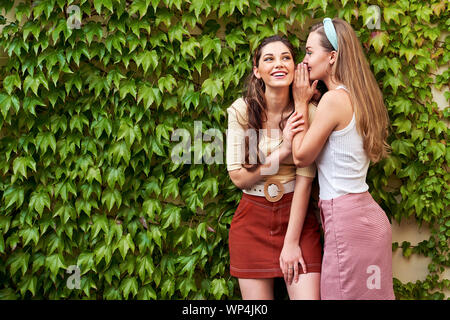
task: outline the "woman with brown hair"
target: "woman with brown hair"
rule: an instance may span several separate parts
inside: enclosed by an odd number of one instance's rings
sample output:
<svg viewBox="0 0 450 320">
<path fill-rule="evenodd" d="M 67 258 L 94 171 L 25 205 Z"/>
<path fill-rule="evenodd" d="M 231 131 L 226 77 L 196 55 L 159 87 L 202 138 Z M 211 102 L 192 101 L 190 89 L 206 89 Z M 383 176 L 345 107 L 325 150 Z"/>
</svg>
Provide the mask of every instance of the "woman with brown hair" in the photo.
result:
<svg viewBox="0 0 450 320">
<path fill-rule="evenodd" d="M 248 81 L 246 93 L 228 108 L 227 153 L 227 168 L 232 182 L 244 192 L 232 220 L 229 233 L 230 273 L 239 279 L 239 285 L 243 299 L 274 299 L 274 277 L 284 277 L 290 299 L 319 299 L 319 291 L 322 247 L 321 248 L 318 222 L 309 204 L 311 183 L 315 175 L 315 165 L 296 169 L 291 155 L 293 134 L 301 131 L 301 119 L 295 114 L 291 87 L 295 69 L 295 58 L 293 46 L 287 39 L 277 36 L 273 36 L 262 40 L 253 57 L 253 69 Z M 315 106 L 310 104 L 308 108 L 312 118 Z"/>
<path fill-rule="evenodd" d="M 296 134 L 293 140 L 293 155 L 296 166 L 301 168 L 316 162 L 319 177 L 321 219 L 324 230 L 324 253 L 321 277 L 321 299 L 394 299 L 392 273 L 392 239 L 390 223 L 385 213 L 369 194 L 366 176 L 370 161 L 376 162 L 387 156 L 390 147 L 386 144 L 389 120 L 381 92 L 371 71 L 355 32 L 348 23 L 341 19 L 326 19 L 312 27 L 306 43 L 306 55 L 302 63 L 296 69 L 294 84 L 294 98 L 296 111 L 304 117 L 304 130 Z M 308 104 L 318 80 L 323 80 L 328 90 L 321 99 L 316 111 L 314 122 L 310 123 L 308 116 Z M 314 81 L 311 86 L 310 79 Z"/>
</svg>

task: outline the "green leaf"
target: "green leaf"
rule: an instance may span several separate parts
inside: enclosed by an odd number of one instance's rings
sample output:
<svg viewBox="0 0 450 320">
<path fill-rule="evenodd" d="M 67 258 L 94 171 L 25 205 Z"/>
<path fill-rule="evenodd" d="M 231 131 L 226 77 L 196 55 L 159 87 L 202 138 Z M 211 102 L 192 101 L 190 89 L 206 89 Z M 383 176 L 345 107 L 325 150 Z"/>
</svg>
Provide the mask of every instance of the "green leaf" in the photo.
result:
<svg viewBox="0 0 450 320">
<path fill-rule="evenodd" d="M 147 12 L 150 2 L 150 0 L 136 0 L 132 2 L 132 3 L 129 10 L 129 14 L 132 15 L 136 13 L 137 12 L 139 12 L 140 18 L 141 19 Z"/>
<path fill-rule="evenodd" d="M 392 125 L 398 127 L 397 131 L 398 133 L 405 132 L 410 132 L 411 130 L 411 121 L 407 119 L 402 118 L 398 117 L 400 118 L 396 118 Z"/>
<path fill-rule="evenodd" d="M 204 59 L 213 51 L 215 52 L 217 56 L 220 55 L 222 49 L 221 46 L 221 40 L 217 38 L 211 38 L 207 36 L 205 36 L 201 39 L 200 43 L 203 53 L 203 59 Z"/>
<path fill-rule="evenodd" d="M 174 87 L 176 87 L 177 83 L 175 79 L 172 75 L 169 74 L 169 75 L 159 78 L 158 83 L 158 87 L 163 94 L 166 89 L 169 93 L 172 93 Z"/>
<path fill-rule="evenodd" d="M 188 278 L 184 278 L 180 283 L 178 287 L 182 295 L 183 300 L 184 299 L 188 296 L 190 291 L 196 292 L 197 290 L 197 288 L 194 279 Z"/>
<path fill-rule="evenodd" d="M 11 106 L 14 106 L 16 113 L 18 112 L 20 107 L 20 103 L 16 96 L 11 96 L 3 94 L 0 93 L 0 110 L 5 120 L 7 117 Z"/>
<path fill-rule="evenodd" d="M 20 251 L 16 251 L 11 254 L 6 262 L 6 266 L 10 266 L 10 275 L 13 277 L 20 268 L 22 271 L 22 277 L 26 272 L 28 268 L 28 263 L 30 258 L 30 254 Z"/>
<path fill-rule="evenodd" d="M 32 240 L 36 246 L 39 241 L 39 229 L 36 225 L 36 227 L 30 227 L 22 229 L 19 231 L 19 235 L 22 239 L 23 241 L 23 245 L 25 246 Z"/>
<path fill-rule="evenodd" d="M 53 274 L 51 275 L 56 275 L 59 273 L 59 269 L 64 268 L 66 268 L 64 261 L 64 260 L 61 254 L 54 254 L 45 258 L 45 266 L 51 270 L 49 271 Z"/>
<path fill-rule="evenodd" d="M 134 78 L 130 80 L 123 80 L 121 83 L 119 91 L 120 93 L 120 99 L 124 99 L 124 97 L 128 94 L 132 95 L 135 99 L 136 98 L 137 92 Z"/>
<path fill-rule="evenodd" d="M 369 44 L 373 46 L 376 52 L 376 53 L 380 53 L 383 47 L 387 47 L 389 43 L 389 37 L 387 33 L 378 31 L 377 32 L 373 32 L 373 33 L 370 39 Z"/>
<path fill-rule="evenodd" d="M 112 189 L 107 189 L 103 192 L 102 197 L 102 204 L 106 204 L 109 212 L 111 210 L 115 203 L 117 208 L 120 208 L 122 202 L 122 196 L 119 190 L 115 189 L 111 190 Z"/>
<path fill-rule="evenodd" d="M 16 73 L 5 77 L 3 81 L 3 86 L 6 90 L 9 95 L 11 94 L 14 89 L 14 87 L 18 87 L 16 88 L 21 89 L 21 81 L 19 75 Z"/>
<path fill-rule="evenodd" d="M 160 201 L 156 199 L 149 199 L 145 201 L 144 201 L 142 209 L 143 209 L 143 213 L 145 213 L 146 214 L 148 218 L 153 219 L 151 220 L 155 219 L 155 213 L 160 215 L 162 208 Z"/>
<path fill-rule="evenodd" d="M 137 103 L 141 103 L 140 102 L 142 99 L 146 110 L 147 108 L 148 110 L 155 101 L 157 106 L 161 105 L 162 100 L 160 89 L 152 87 L 149 83 L 144 82 L 139 85 L 139 89 L 137 99 Z"/>
<path fill-rule="evenodd" d="M 399 15 L 403 15 L 404 14 L 403 10 L 400 9 L 395 7 L 385 6 L 387 7 L 383 7 L 383 11 L 384 20 L 388 23 L 392 20 L 393 20 L 398 24 L 400 24 Z"/>
<path fill-rule="evenodd" d="M 138 68 L 141 64 L 142 66 L 145 74 L 151 65 L 153 71 L 154 70 L 155 70 L 158 65 L 159 61 L 159 59 L 158 55 L 156 51 L 151 51 L 145 50 L 147 51 L 144 51 L 139 54 L 135 55 L 134 59 Z"/>
<path fill-rule="evenodd" d="M 131 234 L 128 233 L 125 237 L 125 234 L 120 240 L 117 245 L 123 259 L 125 259 L 125 257 L 130 249 L 134 254 L 135 247 L 134 243 L 131 237 Z"/>
<path fill-rule="evenodd" d="M 151 277 L 154 272 L 155 267 L 153 263 L 152 257 L 149 255 L 145 255 L 145 256 L 138 259 L 137 266 L 137 272 L 142 282 L 146 281 L 146 275 L 151 278 Z"/>
<path fill-rule="evenodd" d="M 211 292 L 218 301 L 223 295 L 228 295 L 228 287 L 227 287 L 225 279 L 214 279 L 211 283 Z"/>
<path fill-rule="evenodd" d="M 170 177 L 166 180 L 165 181 L 163 187 L 163 198 L 166 199 L 171 195 L 174 198 L 178 197 L 179 193 L 179 189 L 178 186 L 179 182 L 179 178 L 171 177 Z"/>
<path fill-rule="evenodd" d="M 180 47 L 182 56 L 186 58 L 187 56 L 188 55 L 189 55 L 195 59 L 196 57 L 196 53 L 195 49 L 201 47 L 199 42 L 194 38 L 192 37 L 187 41 L 183 42 Z"/>
<path fill-rule="evenodd" d="M 164 209 L 162 213 L 162 217 L 164 221 L 163 227 L 161 228 L 165 229 L 172 225 L 173 229 L 174 230 L 178 228 L 180 224 L 181 220 L 181 208 L 169 203 L 164 207 Z"/>
<path fill-rule="evenodd" d="M 140 288 L 138 294 L 137 299 L 140 300 L 155 300 L 157 299 L 157 295 L 155 291 L 150 285 L 146 285 L 146 286 Z"/>
<path fill-rule="evenodd" d="M 26 274 L 22 279 L 19 285 L 22 296 L 24 296 L 26 292 L 26 291 L 30 291 L 33 297 L 36 295 L 37 281 L 37 277 L 32 275 Z"/>
<path fill-rule="evenodd" d="M 46 207 L 50 210 L 50 198 L 47 192 L 43 191 L 39 192 L 34 191 L 31 195 L 30 201 L 29 204 L 29 208 L 32 209 L 36 210 L 39 214 L 41 217 L 45 206 Z"/>
<path fill-rule="evenodd" d="M 175 289 L 175 282 L 173 279 L 169 278 L 163 282 L 163 283 L 161 287 L 161 293 L 163 297 L 169 297 L 173 296 Z"/>
<path fill-rule="evenodd" d="M 16 204 L 16 208 L 18 208 L 24 203 L 25 188 L 14 184 L 10 186 L 5 191 L 3 194 L 4 203 L 6 203 L 6 208 L 8 208 L 15 203 Z"/>
<path fill-rule="evenodd" d="M 220 79 L 211 79 L 209 78 L 204 81 L 202 85 L 202 89 L 201 93 L 202 93 L 209 95 L 213 100 L 219 94 L 222 98 L 224 94 L 223 85 L 223 81 Z"/>
</svg>

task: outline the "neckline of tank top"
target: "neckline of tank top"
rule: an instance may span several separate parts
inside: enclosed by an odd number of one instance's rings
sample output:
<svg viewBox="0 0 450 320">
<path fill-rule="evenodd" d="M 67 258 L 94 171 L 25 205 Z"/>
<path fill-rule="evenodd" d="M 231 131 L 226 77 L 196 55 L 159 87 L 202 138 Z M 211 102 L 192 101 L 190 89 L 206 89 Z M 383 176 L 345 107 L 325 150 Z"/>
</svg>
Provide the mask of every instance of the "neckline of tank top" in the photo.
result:
<svg viewBox="0 0 450 320">
<path fill-rule="evenodd" d="M 339 85 L 334 89 L 338 90 L 336 89 L 343 89 L 347 91 L 348 92 L 350 91 L 346 88 L 347 87 L 343 85 Z"/>
</svg>

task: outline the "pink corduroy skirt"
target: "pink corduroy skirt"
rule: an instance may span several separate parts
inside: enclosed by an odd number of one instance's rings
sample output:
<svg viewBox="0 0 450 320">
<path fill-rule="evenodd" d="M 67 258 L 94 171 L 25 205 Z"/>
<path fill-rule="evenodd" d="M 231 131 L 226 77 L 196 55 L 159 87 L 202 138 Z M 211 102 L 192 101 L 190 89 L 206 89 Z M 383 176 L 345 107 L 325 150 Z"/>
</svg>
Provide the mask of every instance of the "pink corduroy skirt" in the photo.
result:
<svg viewBox="0 0 450 320">
<path fill-rule="evenodd" d="M 392 263 L 392 236 L 390 223 L 385 213 L 368 192 L 344 195 L 330 200 L 320 200 L 319 205 L 322 224 L 324 231 L 324 251 L 321 275 L 321 299 L 326 300 L 390 300 L 395 299 L 393 288 Z"/>
</svg>

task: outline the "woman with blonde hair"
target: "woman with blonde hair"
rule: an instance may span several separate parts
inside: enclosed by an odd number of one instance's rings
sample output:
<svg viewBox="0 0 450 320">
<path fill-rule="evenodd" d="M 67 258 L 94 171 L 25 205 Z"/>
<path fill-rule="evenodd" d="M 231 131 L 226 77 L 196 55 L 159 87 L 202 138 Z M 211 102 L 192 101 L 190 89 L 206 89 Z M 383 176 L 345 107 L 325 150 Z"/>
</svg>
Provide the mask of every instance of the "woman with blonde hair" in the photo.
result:
<svg viewBox="0 0 450 320">
<path fill-rule="evenodd" d="M 294 161 L 297 167 L 305 167 L 315 162 L 318 170 L 320 194 L 319 204 L 324 232 L 324 252 L 321 277 L 321 299 L 394 299 L 392 275 L 392 239 L 390 223 L 385 213 L 369 194 L 366 176 L 370 161 L 376 162 L 387 156 L 389 149 L 387 142 L 389 120 L 381 92 L 371 71 L 355 32 L 348 23 L 341 19 L 326 19 L 312 27 L 306 45 L 306 54 L 303 62 L 296 67 L 293 92 L 296 111 L 305 121 L 303 131 L 296 133 L 292 144 Z M 308 103 L 319 80 L 324 82 L 328 90 L 321 99 L 316 110 L 314 122 L 310 123 L 308 116 Z"/>
<path fill-rule="evenodd" d="M 296 168 L 292 158 L 292 139 L 294 134 L 301 131 L 301 119 L 293 114 L 294 108 L 292 93 L 292 84 L 295 71 L 295 57 L 293 45 L 286 39 L 275 35 L 263 40 L 255 52 L 253 58 L 253 69 L 247 84 L 247 89 L 243 97 L 236 100 L 228 109 L 227 154 L 227 167 L 230 178 L 237 187 L 243 190 L 243 194 L 232 220 L 229 233 L 230 269 L 231 275 L 238 278 L 242 299 L 274 299 L 274 278 L 284 277 L 290 299 L 319 299 L 320 276 L 322 253 L 319 224 L 309 203 L 312 181 L 315 175 L 315 165 L 304 168 Z M 310 103 L 308 111 L 312 117 L 315 106 Z"/>
</svg>

